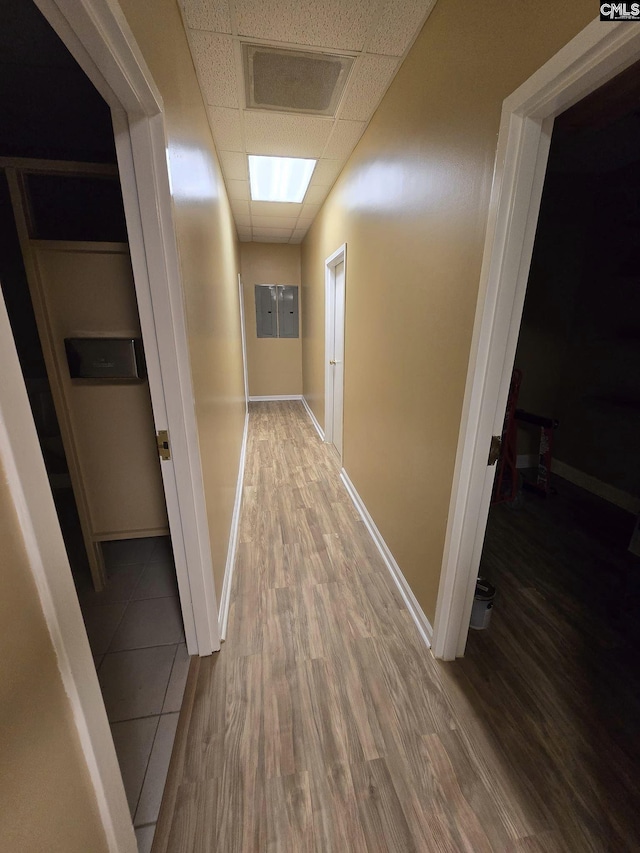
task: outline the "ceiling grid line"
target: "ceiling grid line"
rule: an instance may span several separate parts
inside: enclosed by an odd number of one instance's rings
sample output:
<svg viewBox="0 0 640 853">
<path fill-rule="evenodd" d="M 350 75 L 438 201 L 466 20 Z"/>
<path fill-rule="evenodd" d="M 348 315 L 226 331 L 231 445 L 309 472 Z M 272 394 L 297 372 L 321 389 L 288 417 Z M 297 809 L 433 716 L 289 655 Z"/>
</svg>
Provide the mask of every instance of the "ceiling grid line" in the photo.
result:
<svg viewBox="0 0 640 853">
<path fill-rule="evenodd" d="M 263 240 L 300 243 L 371 119 L 435 3 L 435 0 L 310 0 L 272 0 L 268 9 L 258 0 L 179 0 L 181 13 L 240 240 Z M 307 192 L 301 204 L 253 201 L 250 194 L 247 157 L 250 153 L 271 156 L 297 156 L 318 160 Z M 312 84 L 311 69 L 328 69 L 333 56 L 352 57 L 351 67 L 337 76 L 338 82 L 346 81 L 343 90 L 324 108 L 326 115 L 316 112 L 319 94 L 306 96 L 304 87 Z M 251 70 L 251 83 L 276 94 L 276 101 L 254 100 L 254 89 L 245 89 L 245 67 Z M 284 56 L 279 67 L 288 70 L 279 77 L 276 73 L 278 55 Z M 256 45 L 255 49 L 243 57 L 243 44 Z M 247 108 L 245 94 L 251 94 L 251 109 Z M 318 92 L 326 93 L 327 77 Z M 311 62 L 299 61 L 308 53 Z M 260 77 L 267 70 L 271 78 Z"/>
</svg>

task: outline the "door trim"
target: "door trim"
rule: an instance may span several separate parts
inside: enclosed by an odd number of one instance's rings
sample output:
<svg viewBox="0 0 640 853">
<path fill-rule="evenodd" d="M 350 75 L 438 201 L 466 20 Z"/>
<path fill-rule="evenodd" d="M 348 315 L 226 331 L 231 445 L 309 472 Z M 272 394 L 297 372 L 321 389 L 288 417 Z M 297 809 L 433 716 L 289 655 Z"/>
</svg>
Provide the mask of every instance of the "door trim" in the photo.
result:
<svg viewBox="0 0 640 853">
<path fill-rule="evenodd" d="M 475 588 L 485 533 L 495 468 L 486 466 L 491 434 L 500 434 L 517 343 L 554 118 L 637 60 L 640 55 L 640 26 L 627 23 L 602 23 L 597 18 L 515 91 L 503 104 L 479 289 L 479 293 L 463 407 L 434 628 L 433 649 L 435 657 L 449 660 L 464 655 Z"/>
<path fill-rule="evenodd" d="M 335 268 L 342 262 L 344 263 L 345 287 L 345 327 L 346 325 L 346 286 L 347 264 L 347 245 L 345 242 L 325 260 L 325 391 L 324 442 L 333 444 L 333 421 L 334 399 L 332 388 L 332 375 L 329 360 L 334 344 L 334 326 L 333 319 L 335 315 Z"/>
<path fill-rule="evenodd" d="M 244 295 L 244 287 L 241 274 L 238 272 L 239 307 L 240 315 L 242 348 L 243 370 L 244 393 L 245 399 L 245 415 L 248 414 L 249 391 L 248 374 L 248 369 L 246 327 Z"/>
</svg>

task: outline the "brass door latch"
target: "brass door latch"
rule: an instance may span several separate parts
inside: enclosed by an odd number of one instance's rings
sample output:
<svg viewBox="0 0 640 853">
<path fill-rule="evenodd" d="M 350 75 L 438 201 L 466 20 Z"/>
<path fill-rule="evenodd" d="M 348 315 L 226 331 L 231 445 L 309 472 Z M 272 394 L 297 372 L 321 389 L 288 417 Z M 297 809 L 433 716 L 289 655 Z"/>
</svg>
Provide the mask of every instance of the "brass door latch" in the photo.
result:
<svg viewBox="0 0 640 853">
<path fill-rule="evenodd" d="M 158 453 L 161 460 L 166 461 L 171 459 L 171 454 L 169 440 L 169 435 L 167 430 L 161 430 L 156 433 L 156 438 Z"/>
</svg>

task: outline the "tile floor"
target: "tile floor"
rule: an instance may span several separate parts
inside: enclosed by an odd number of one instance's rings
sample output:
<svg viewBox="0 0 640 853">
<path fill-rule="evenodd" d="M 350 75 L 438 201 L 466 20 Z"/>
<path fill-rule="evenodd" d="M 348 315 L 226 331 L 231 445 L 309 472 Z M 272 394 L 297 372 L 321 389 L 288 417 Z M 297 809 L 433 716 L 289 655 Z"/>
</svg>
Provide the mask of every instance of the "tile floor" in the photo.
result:
<svg viewBox="0 0 640 853">
<path fill-rule="evenodd" d="M 180 611 L 175 573 L 169 537 L 157 537 L 104 543 L 104 552 L 108 575 L 108 586 L 101 594 L 93 591 L 88 577 L 77 580 L 78 593 L 119 760 L 140 853 L 150 852 L 169 763 L 189 665 Z"/>
</svg>

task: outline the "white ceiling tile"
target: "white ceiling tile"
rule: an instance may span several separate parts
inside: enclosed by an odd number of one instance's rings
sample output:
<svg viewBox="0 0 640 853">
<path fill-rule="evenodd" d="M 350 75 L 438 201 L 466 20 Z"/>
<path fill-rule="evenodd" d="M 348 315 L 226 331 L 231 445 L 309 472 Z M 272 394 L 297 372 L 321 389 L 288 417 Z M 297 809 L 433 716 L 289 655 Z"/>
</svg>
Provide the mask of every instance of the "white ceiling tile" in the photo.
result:
<svg viewBox="0 0 640 853">
<path fill-rule="evenodd" d="M 338 122 L 326 148 L 323 153 L 323 158 L 329 159 L 344 160 L 350 155 L 366 126 L 366 122 L 360 122 L 341 120 Z"/>
<path fill-rule="evenodd" d="M 402 56 L 411 43 L 419 28 L 421 28 L 428 14 L 435 5 L 435 0 L 386 0 L 384 10 L 375 32 L 367 43 L 366 48 L 367 52 L 397 56 Z"/>
<path fill-rule="evenodd" d="M 301 244 L 305 236 L 301 234 L 297 236 L 292 236 L 290 240 L 289 239 L 289 244 Z"/>
<path fill-rule="evenodd" d="M 240 242 L 250 242 L 254 241 L 252 235 L 246 235 L 248 236 L 240 235 L 239 234 L 239 238 Z"/>
<path fill-rule="evenodd" d="M 189 35 L 194 61 L 202 87 L 204 97 L 207 104 L 233 108 L 239 108 L 237 89 L 236 70 L 232 37 L 199 30 L 190 30 Z"/>
<path fill-rule="evenodd" d="M 377 11 L 377 5 L 369 0 L 270 0 L 269 6 L 255 0 L 234 0 L 238 33 L 243 36 L 297 44 L 348 50 L 362 50 L 370 24 L 372 12 Z"/>
<path fill-rule="evenodd" d="M 289 243 L 289 238 L 286 236 L 275 236 L 267 237 L 269 236 L 257 237 L 254 236 L 253 240 L 254 242 L 271 243 L 282 243 L 286 244 Z"/>
<path fill-rule="evenodd" d="M 227 180 L 226 184 L 228 195 L 231 200 L 249 200 L 249 185 L 247 181 L 231 180 Z"/>
<path fill-rule="evenodd" d="M 324 118 L 253 111 L 244 111 L 246 149 L 248 153 L 265 155 L 316 158 L 320 156 L 333 127 L 333 120 Z"/>
<path fill-rule="evenodd" d="M 314 186 L 310 186 L 305 196 L 304 200 L 305 204 L 313 204 L 311 205 L 321 204 L 325 199 L 329 191 L 329 187 Z"/>
<path fill-rule="evenodd" d="M 218 150 L 243 151 L 243 145 L 241 121 L 241 115 L 240 110 L 221 107 L 208 106 L 207 109 L 211 128 L 215 143 Z"/>
<path fill-rule="evenodd" d="M 219 154 L 222 167 L 225 177 L 229 180 L 241 180 L 248 181 L 248 164 L 246 154 L 239 152 L 231 152 L 221 150 Z"/>
<path fill-rule="evenodd" d="M 252 231 L 251 227 L 245 227 L 239 226 L 237 227 L 238 235 L 241 237 L 252 236 Z"/>
<path fill-rule="evenodd" d="M 308 230 L 309 225 L 304 227 L 299 227 L 295 229 L 294 230 L 293 234 L 293 238 L 300 237 L 304 237 Z"/>
<path fill-rule="evenodd" d="M 251 211 L 252 215 L 265 216 L 276 216 L 297 217 L 302 209 L 302 204 L 290 203 L 273 202 L 255 201 L 251 201 Z"/>
<path fill-rule="evenodd" d="M 340 118 L 361 121 L 369 121 L 391 81 L 398 66 L 398 61 L 395 57 L 379 56 L 361 56 L 357 61 L 340 112 Z"/>
<path fill-rule="evenodd" d="M 333 185 L 344 165 L 342 161 L 321 159 L 317 163 L 312 176 L 311 186 L 324 186 L 329 187 Z"/>
<path fill-rule="evenodd" d="M 312 204 L 308 203 L 303 205 L 303 208 L 299 219 L 304 219 L 315 218 L 321 208 L 321 204 Z"/>
<path fill-rule="evenodd" d="M 295 227 L 297 221 L 297 217 L 283 217 L 259 215 L 252 215 L 252 223 L 254 227 L 292 228 Z"/>
<path fill-rule="evenodd" d="M 252 223 L 251 215 L 234 214 L 234 219 L 238 227 L 250 227 Z"/>
<path fill-rule="evenodd" d="M 282 237 L 288 240 L 292 233 L 293 229 L 291 228 L 284 229 L 274 228 L 259 228 L 253 227 L 253 232 L 254 238 L 273 237 Z"/>
<path fill-rule="evenodd" d="M 231 24 L 228 0 L 191 0 L 180 0 L 188 27 L 225 33 L 231 33 Z"/>
<path fill-rule="evenodd" d="M 234 215 L 243 215 L 248 216 L 250 211 L 249 202 L 244 200 L 230 200 L 230 205 Z"/>
</svg>

